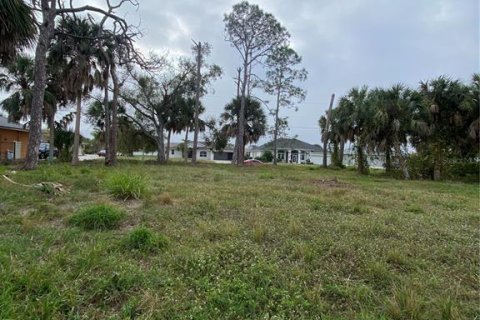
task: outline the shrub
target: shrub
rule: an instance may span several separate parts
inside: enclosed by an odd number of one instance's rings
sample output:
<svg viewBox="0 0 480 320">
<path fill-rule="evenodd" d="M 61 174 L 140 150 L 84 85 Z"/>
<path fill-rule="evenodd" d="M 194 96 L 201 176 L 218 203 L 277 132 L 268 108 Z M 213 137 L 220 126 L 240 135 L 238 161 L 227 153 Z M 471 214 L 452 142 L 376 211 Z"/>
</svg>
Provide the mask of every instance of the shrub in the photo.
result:
<svg viewBox="0 0 480 320">
<path fill-rule="evenodd" d="M 256 159 L 261 161 L 264 162 L 269 163 L 273 161 L 273 153 L 270 151 L 265 151 L 262 155 L 261 157 L 257 157 Z"/>
<path fill-rule="evenodd" d="M 140 227 L 130 232 L 125 242 L 125 247 L 132 250 L 148 251 L 151 252 L 158 250 L 161 250 L 167 247 L 169 241 L 162 235 L 157 235 L 150 230 L 144 227 Z"/>
<path fill-rule="evenodd" d="M 109 176 L 106 181 L 106 187 L 111 194 L 116 198 L 125 200 L 132 199 L 139 199 L 145 196 L 147 189 L 147 185 L 144 177 L 140 175 L 128 173 L 116 173 Z"/>
<path fill-rule="evenodd" d="M 77 226 L 82 228 L 86 230 L 102 230 L 113 229 L 117 227 L 124 216 L 124 212 L 110 205 L 106 204 L 102 204 L 98 205 L 95 205 L 82 209 L 72 216 L 69 221 L 71 225 Z"/>
</svg>

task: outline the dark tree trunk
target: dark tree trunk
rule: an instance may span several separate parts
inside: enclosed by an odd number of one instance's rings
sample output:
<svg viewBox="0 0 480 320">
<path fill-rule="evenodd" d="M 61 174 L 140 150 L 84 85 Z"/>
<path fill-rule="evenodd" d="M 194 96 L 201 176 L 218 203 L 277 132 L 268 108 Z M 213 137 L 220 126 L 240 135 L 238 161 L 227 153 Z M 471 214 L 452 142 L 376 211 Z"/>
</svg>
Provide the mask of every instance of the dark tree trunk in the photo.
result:
<svg viewBox="0 0 480 320">
<path fill-rule="evenodd" d="M 32 98 L 32 104 L 30 116 L 30 128 L 26 159 L 22 169 L 29 170 L 35 169 L 38 163 L 38 151 L 41 139 L 42 110 L 44 103 L 44 95 L 46 84 L 46 54 L 53 34 L 54 28 L 55 11 L 56 1 L 51 0 L 50 5 L 48 0 L 42 0 L 41 5 L 43 20 L 39 27 L 39 36 L 35 52 L 34 78 L 34 82 Z"/>
<path fill-rule="evenodd" d="M 366 174 L 367 172 L 365 164 L 365 157 L 363 149 L 363 147 L 359 146 L 357 146 L 357 171 L 361 174 Z"/>
<path fill-rule="evenodd" d="M 386 173 L 390 173 L 392 169 L 391 160 L 391 151 L 389 147 L 387 147 L 385 151 L 385 167 Z"/>
<path fill-rule="evenodd" d="M 156 140 L 157 148 L 157 162 L 163 165 L 166 161 L 165 154 L 164 137 L 163 133 L 164 127 L 163 123 L 160 123 L 158 127 L 156 128 L 157 134 L 155 140 Z"/>
<path fill-rule="evenodd" d="M 170 130 L 172 129 L 168 130 L 167 141 L 167 146 L 165 154 L 165 158 L 167 162 L 169 159 L 170 154 L 170 150 L 171 134 L 172 130 Z"/>
<path fill-rule="evenodd" d="M 331 164 L 337 166 L 339 166 L 339 151 L 338 144 L 339 143 L 335 142 L 333 144 L 333 151 L 331 157 Z"/>
<path fill-rule="evenodd" d="M 105 162 L 104 160 L 105 165 L 110 165 L 110 147 L 109 145 L 111 129 L 111 118 L 109 100 L 109 87 L 108 89 L 109 81 L 109 67 L 108 62 L 106 66 L 105 66 L 103 82 L 104 90 L 104 97 L 103 102 L 105 113 L 105 117 L 104 130 L 105 134 L 104 138 L 105 144 Z M 106 57 L 106 53 L 104 56 Z"/>
<path fill-rule="evenodd" d="M 345 140 L 342 136 L 340 139 L 339 157 L 339 162 L 342 167 L 343 165 L 344 153 L 345 141 Z"/>
<path fill-rule="evenodd" d="M 110 69 L 113 85 L 113 94 L 111 106 L 111 125 L 109 145 L 110 153 L 110 165 L 114 167 L 117 163 L 117 142 L 118 122 L 117 111 L 119 92 L 119 83 L 118 78 L 116 72 L 116 66 L 113 60 Z M 163 143 L 163 134 L 162 136 L 162 145 Z"/>
<path fill-rule="evenodd" d="M 55 114 L 52 109 L 51 115 L 50 113 L 49 118 L 49 161 L 50 163 L 53 162 L 54 153 L 54 149 L 55 129 Z"/>
<path fill-rule="evenodd" d="M 72 165 L 78 165 L 79 161 L 80 136 L 81 104 L 81 93 L 77 93 L 76 102 L 76 113 L 75 124 L 74 141 L 73 148 L 72 161 Z"/>
<path fill-rule="evenodd" d="M 187 126 L 186 130 L 183 149 L 184 151 L 184 158 L 185 162 L 188 162 L 188 137 L 189 129 Z"/>
</svg>

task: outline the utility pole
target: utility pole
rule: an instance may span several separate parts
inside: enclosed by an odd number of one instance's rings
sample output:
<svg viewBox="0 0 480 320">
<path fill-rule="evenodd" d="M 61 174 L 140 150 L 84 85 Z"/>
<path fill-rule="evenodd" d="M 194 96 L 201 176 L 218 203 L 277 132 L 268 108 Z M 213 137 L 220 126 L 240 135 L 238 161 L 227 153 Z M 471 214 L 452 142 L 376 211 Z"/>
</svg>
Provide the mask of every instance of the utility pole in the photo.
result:
<svg viewBox="0 0 480 320">
<path fill-rule="evenodd" d="M 330 122 L 331 113 L 335 96 L 334 92 L 331 96 L 331 98 L 328 112 L 327 113 L 325 130 L 322 138 L 323 142 L 323 167 L 326 168 L 327 166 L 327 155 L 328 137 L 328 133 Z"/>
<path fill-rule="evenodd" d="M 197 156 L 198 136 L 199 134 L 199 111 L 200 107 L 201 75 L 202 53 L 202 42 L 197 43 L 193 40 L 196 50 L 197 54 L 196 59 L 197 66 L 196 71 L 196 92 L 195 99 L 194 122 L 194 137 L 192 155 L 192 164 L 194 165 L 196 164 Z"/>
</svg>

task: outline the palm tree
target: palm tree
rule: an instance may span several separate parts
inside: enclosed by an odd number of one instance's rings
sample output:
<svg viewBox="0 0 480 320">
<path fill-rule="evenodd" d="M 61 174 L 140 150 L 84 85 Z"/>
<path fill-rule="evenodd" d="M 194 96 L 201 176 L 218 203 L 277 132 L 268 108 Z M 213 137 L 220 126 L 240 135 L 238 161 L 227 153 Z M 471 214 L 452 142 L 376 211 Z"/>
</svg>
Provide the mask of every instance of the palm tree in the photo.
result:
<svg viewBox="0 0 480 320">
<path fill-rule="evenodd" d="M 421 97 L 421 103 L 418 110 L 412 115 L 415 122 L 412 144 L 422 153 L 429 156 L 432 160 L 433 164 L 433 177 L 436 181 L 441 178 L 445 163 L 448 157 L 461 157 L 465 155 L 465 150 L 461 150 L 469 144 L 469 132 L 474 124 L 474 119 L 478 119 L 478 101 L 474 94 L 475 90 L 457 80 L 452 80 L 443 76 L 430 81 L 422 82 L 419 90 Z"/>
<path fill-rule="evenodd" d="M 35 40 L 37 32 L 36 21 L 31 7 L 21 0 L 0 0 L 0 35 L 1 39 L 0 44 L 0 64 L 4 65 L 9 63 L 17 54 L 19 50 L 30 47 Z"/>
<path fill-rule="evenodd" d="M 265 135 L 267 127 L 267 121 L 266 116 L 261 106 L 260 102 L 248 96 L 245 100 L 245 113 L 244 117 L 245 121 L 244 136 L 243 140 L 244 146 L 248 143 L 256 143 L 261 137 Z M 234 98 L 230 103 L 225 106 L 225 110 L 220 117 L 221 118 L 222 132 L 229 137 L 234 137 L 238 131 L 239 115 L 240 111 L 241 101 L 239 98 Z"/>
<path fill-rule="evenodd" d="M 402 170 L 405 179 L 409 179 L 409 175 L 406 161 L 406 157 L 402 149 L 406 149 L 408 140 L 408 135 L 411 130 L 411 115 L 413 111 L 418 103 L 417 95 L 411 90 L 401 84 L 397 84 L 388 89 L 375 89 L 371 91 L 371 106 L 373 113 L 372 138 L 369 142 L 370 150 L 385 153 L 385 167 L 387 172 L 391 172 L 392 168 L 392 154 L 394 154 Z"/>
<path fill-rule="evenodd" d="M 13 91 L 12 94 L 1 102 L 2 109 L 7 112 L 10 121 L 18 122 L 18 121 L 27 119 L 30 112 L 33 81 L 33 67 L 34 63 L 31 57 L 25 56 L 18 56 L 16 59 L 7 65 L 7 73 L 0 75 L 0 89 L 1 89 L 7 92 Z"/>
<path fill-rule="evenodd" d="M 371 134 L 372 131 L 369 128 L 371 116 L 371 111 L 369 97 L 368 87 L 364 86 L 360 88 L 352 88 L 347 95 L 341 98 L 339 104 L 337 117 L 338 117 L 336 130 L 343 136 L 345 141 L 349 141 L 355 143 L 356 153 L 357 171 L 362 174 L 368 173 L 368 163 L 365 157 L 365 149 L 368 142 L 372 139 Z"/>
<path fill-rule="evenodd" d="M 67 95 L 71 101 L 75 101 L 76 105 L 75 134 L 73 147 L 72 164 L 74 165 L 78 164 L 78 158 L 80 139 L 80 123 L 82 107 L 81 105 L 83 97 L 93 90 L 94 85 L 101 83 L 101 74 L 97 69 L 95 57 L 96 52 L 95 39 L 98 30 L 98 26 L 91 24 L 87 19 L 72 17 L 74 18 L 67 17 L 61 21 L 58 30 L 56 43 L 52 49 L 58 51 L 63 55 L 67 62 L 63 76 L 66 83 Z M 66 36 L 64 35 L 75 35 L 75 37 Z"/>
</svg>

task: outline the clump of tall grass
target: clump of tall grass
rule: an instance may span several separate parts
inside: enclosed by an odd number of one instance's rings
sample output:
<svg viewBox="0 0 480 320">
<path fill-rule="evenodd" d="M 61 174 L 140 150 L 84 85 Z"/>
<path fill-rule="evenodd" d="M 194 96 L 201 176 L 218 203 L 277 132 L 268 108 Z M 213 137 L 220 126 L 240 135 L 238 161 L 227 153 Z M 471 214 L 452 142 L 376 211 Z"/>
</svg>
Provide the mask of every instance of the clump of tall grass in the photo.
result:
<svg viewBox="0 0 480 320">
<path fill-rule="evenodd" d="M 88 208 L 81 209 L 70 218 L 69 223 L 74 226 L 80 227 L 86 230 L 103 230 L 114 229 L 118 227 L 125 214 L 122 210 L 107 204 L 100 204 L 87 207 Z"/>
<path fill-rule="evenodd" d="M 140 227 L 131 231 L 128 235 L 124 242 L 125 248 L 132 250 L 137 250 L 147 252 L 152 252 L 165 249 L 168 245 L 168 241 L 166 237 L 162 235 L 156 234 L 149 229 L 144 227 Z"/>
<path fill-rule="evenodd" d="M 145 197 L 148 190 L 147 185 L 146 179 L 142 175 L 127 173 L 114 173 L 107 177 L 105 184 L 107 189 L 115 198 L 124 200 L 135 199 L 139 199 Z"/>
</svg>

